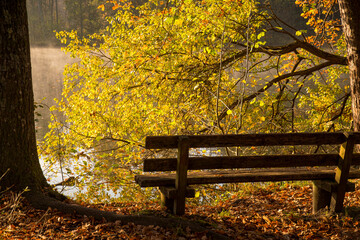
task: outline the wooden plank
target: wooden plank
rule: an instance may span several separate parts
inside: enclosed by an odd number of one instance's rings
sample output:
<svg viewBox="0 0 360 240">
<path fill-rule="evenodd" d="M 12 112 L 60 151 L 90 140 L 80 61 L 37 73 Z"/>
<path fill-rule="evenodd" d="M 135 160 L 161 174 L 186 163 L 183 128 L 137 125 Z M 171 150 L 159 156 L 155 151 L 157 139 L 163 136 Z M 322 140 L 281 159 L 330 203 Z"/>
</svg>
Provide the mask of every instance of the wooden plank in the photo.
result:
<svg viewBox="0 0 360 240">
<path fill-rule="evenodd" d="M 175 186 L 175 176 L 174 174 L 168 175 L 170 174 L 144 174 L 142 175 L 136 175 L 135 178 L 135 182 L 141 186 L 139 187 L 148 187 L 167 186 Z"/>
<path fill-rule="evenodd" d="M 330 206 L 330 210 L 334 212 L 341 212 L 343 207 L 343 203 L 346 191 L 346 185 L 349 177 L 349 173 L 352 159 L 353 152 L 355 141 L 354 135 L 352 134 L 348 134 L 347 139 L 348 140 L 341 145 L 339 155 L 340 157 L 338 166 L 336 170 L 335 180 L 338 184 L 337 191 L 333 192 L 332 194 Z"/>
<path fill-rule="evenodd" d="M 188 173 L 188 177 L 187 181 L 188 185 L 205 184 L 224 183 L 247 182 L 289 181 L 302 180 L 311 180 L 334 179 L 335 175 L 334 167 L 327 167 L 309 168 L 303 167 L 305 168 L 285 168 L 263 169 L 218 171 L 204 172 L 194 172 Z M 136 182 L 142 187 L 169 186 L 175 186 L 175 174 L 145 174 L 143 175 L 137 175 L 135 178 Z M 349 174 L 349 179 L 353 179 L 360 178 L 360 170 L 356 169 L 352 169 Z"/>
<path fill-rule="evenodd" d="M 296 145 L 312 145 L 335 144 L 340 144 L 347 140 L 343 133 L 339 132 L 333 133 L 321 132 L 319 133 L 287 133 L 265 134 L 249 134 L 227 135 L 201 135 L 187 136 L 189 139 L 190 148 L 207 147 L 220 147 L 243 146 L 261 146 Z M 148 149 L 155 149 L 178 148 L 178 139 L 182 136 L 147 136 L 145 147 Z"/>
<path fill-rule="evenodd" d="M 250 156 L 219 157 L 195 157 L 189 158 L 188 170 L 218 169 L 245 168 L 260 168 L 283 167 L 319 166 L 335 166 L 338 164 L 339 154 L 312 154 L 302 155 L 272 155 Z M 175 171 L 177 166 L 177 158 L 156 158 L 154 159 L 144 159 L 143 172 L 163 171 Z M 352 161 L 353 165 L 360 165 L 360 154 L 354 154 Z"/>
<path fill-rule="evenodd" d="M 189 158 L 189 138 L 187 137 L 181 137 L 178 142 L 178 147 L 177 168 L 176 173 L 175 186 L 177 193 L 175 198 L 174 199 L 174 214 L 177 215 L 183 215 L 185 212 L 185 199 L 187 184 L 187 174 Z"/>
<path fill-rule="evenodd" d="M 177 194 L 177 191 L 175 187 L 169 187 L 163 186 L 159 188 L 162 194 L 166 197 L 170 199 L 175 199 Z M 195 197 L 195 189 L 188 187 L 186 188 L 185 197 L 187 198 L 191 198 Z"/>
<path fill-rule="evenodd" d="M 217 169 L 247 168 L 261 168 L 284 167 L 318 166 L 336 166 L 338 162 L 339 156 L 338 154 L 310 154 L 306 155 L 272 155 L 250 156 L 217 157 L 195 157 L 189 158 L 188 170 Z M 144 172 L 159 171 L 172 171 L 176 170 L 176 158 L 158 158 L 156 159 L 144 159 L 144 165 L 143 170 Z M 360 160 L 360 153 L 359 158 Z"/>
<path fill-rule="evenodd" d="M 315 180 L 314 183 L 317 187 L 322 189 L 326 191 L 331 193 L 337 191 L 338 187 L 338 183 L 333 180 Z M 346 183 L 345 190 L 347 192 L 354 192 L 355 190 L 355 183 L 347 181 L 349 182 Z"/>
</svg>

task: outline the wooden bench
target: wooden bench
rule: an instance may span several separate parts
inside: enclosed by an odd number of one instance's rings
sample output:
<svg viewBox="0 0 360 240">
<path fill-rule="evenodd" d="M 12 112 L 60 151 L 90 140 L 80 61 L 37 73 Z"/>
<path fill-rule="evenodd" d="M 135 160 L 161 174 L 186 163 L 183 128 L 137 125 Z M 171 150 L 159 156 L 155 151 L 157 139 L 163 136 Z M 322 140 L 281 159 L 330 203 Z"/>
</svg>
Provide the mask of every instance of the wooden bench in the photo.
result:
<svg viewBox="0 0 360 240">
<path fill-rule="evenodd" d="M 163 173 L 135 175 L 135 181 L 142 187 L 159 187 L 163 204 L 176 215 L 182 215 L 185 211 L 185 197 L 194 197 L 195 191 L 188 185 L 205 184 L 238 183 L 243 182 L 266 182 L 308 180 L 313 181 L 313 213 L 327 206 L 333 212 L 341 212 L 346 191 L 355 191 L 355 184 L 347 180 L 360 178 L 360 170 L 351 167 L 351 165 L 360 165 L 360 154 L 353 154 L 354 145 L 360 143 L 360 133 L 337 133 L 301 133 L 267 134 L 218 135 L 190 136 L 147 136 L 145 145 L 147 149 L 177 149 L 177 158 L 166 158 L 144 159 L 143 172 L 166 171 L 176 171 L 176 174 Z M 303 154 L 250 155 L 242 156 L 216 156 L 212 157 L 202 156 L 189 157 L 189 149 L 194 148 L 247 147 L 272 146 L 286 146 L 292 148 L 299 145 L 314 145 L 319 147 L 325 145 L 340 145 L 339 153 Z M 207 171 L 193 171 L 188 173 L 188 170 L 209 170 Z M 226 170 L 214 170 L 216 169 L 228 169 Z"/>
</svg>

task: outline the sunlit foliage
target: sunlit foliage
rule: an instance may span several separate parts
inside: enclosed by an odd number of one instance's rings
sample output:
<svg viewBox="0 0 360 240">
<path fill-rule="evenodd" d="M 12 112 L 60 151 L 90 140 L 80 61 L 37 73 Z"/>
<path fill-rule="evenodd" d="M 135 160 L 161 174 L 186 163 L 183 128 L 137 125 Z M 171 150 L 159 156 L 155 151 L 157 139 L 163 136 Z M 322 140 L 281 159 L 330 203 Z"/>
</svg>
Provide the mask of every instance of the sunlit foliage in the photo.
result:
<svg viewBox="0 0 360 240">
<path fill-rule="evenodd" d="M 160 1 L 152 0 L 136 8 L 126 1 L 109 1 L 118 12 L 114 17 L 108 17 L 109 27 L 100 33 L 80 39 L 76 32 L 58 32 L 58 38 L 68 46 L 64 50 L 80 61 L 66 68 L 62 98 L 53 110 L 63 114 L 67 120 L 63 123 L 54 117 L 41 152 L 53 169 L 60 164 L 64 175 L 76 176 L 79 188 L 88 192 L 78 197 L 98 201 L 110 198 L 106 190 L 114 192 L 123 199 L 141 198 L 144 194 L 133 184 L 133 176 L 141 171 L 141 159 L 156 153 L 144 151 L 144 136 L 151 135 L 247 133 L 252 132 L 289 132 L 346 130 L 350 128 L 350 109 L 347 79 L 341 80 L 346 72 L 346 64 L 344 60 L 344 44 L 336 25 L 337 21 L 324 18 L 314 13 L 321 7 L 328 17 L 332 9 L 331 4 L 297 0 L 298 4 L 303 7 L 309 25 L 315 29 L 316 36 L 308 36 L 305 30 L 291 28 L 267 10 L 265 6 L 249 0 Z M 266 45 L 266 35 L 270 32 L 289 36 L 292 42 L 287 45 L 274 47 Z M 320 29 L 323 22 L 325 30 Z"/>
</svg>

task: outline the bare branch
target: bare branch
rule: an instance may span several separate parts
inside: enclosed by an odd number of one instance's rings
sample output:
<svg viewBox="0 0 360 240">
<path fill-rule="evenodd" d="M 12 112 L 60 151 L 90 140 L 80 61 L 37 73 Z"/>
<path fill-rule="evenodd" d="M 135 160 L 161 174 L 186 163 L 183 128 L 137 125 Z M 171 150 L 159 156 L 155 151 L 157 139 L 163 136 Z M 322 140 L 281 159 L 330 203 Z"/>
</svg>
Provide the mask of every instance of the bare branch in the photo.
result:
<svg viewBox="0 0 360 240">
<path fill-rule="evenodd" d="M 276 83 L 280 82 L 281 81 L 290 77 L 299 76 L 306 76 L 329 66 L 333 65 L 333 63 L 328 61 L 326 62 L 325 62 L 305 70 L 302 70 L 289 73 L 279 76 L 273 79 L 266 84 L 255 92 L 243 98 L 243 102 L 247 102 L 250 101 L 255 98 L 262 93 L 266 91 Z M 227 111 L 228 109 L 232 110 L 233 109 L 239 104 L 239 100 L 236 100 L 230 104 L 227 109 L 223 110 L 221 114 L 219 115 L 219 119 L 221 120 L 227 116 Z"/>
<path fill-rule="evenodd" d="M 342 105 L 339 112 L 328 121 L 333 121 L 340 117 L 342 114 L 345 108 L 347 100 L 350 98 L 351 94 L 349 91 L 342 99 L 343 99 Z"/>
</svg>

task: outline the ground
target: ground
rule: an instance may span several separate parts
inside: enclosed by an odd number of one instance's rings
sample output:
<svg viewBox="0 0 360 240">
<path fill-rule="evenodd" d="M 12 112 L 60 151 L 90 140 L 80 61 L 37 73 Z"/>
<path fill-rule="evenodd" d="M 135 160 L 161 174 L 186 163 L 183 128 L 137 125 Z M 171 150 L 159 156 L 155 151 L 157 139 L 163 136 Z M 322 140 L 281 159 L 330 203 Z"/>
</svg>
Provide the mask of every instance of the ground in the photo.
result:
<svg viewBox="0 0 360 240">
<path fill-rule="evenodd" d="M 251 194 L 242 194 L 226 201 L 221 201 L 212 206 L 189 204 L 183 218 L 195 222 L 216 232 L 227 236 L 232 239 L 360 239 L 360 186 L 352 193 L 348 193 L 345 202 L 345 213 L 331 216 L 325 212 L 315 215 L 311 213 L 311 186 L 285 185 L 271 185 L 254 190 Z M 46 211 L 37 210 L 28 205 L 26 201 L 10 193 L 4 193 L 0 202 L 0 239 L 182 239 L 208 239 L 205 232 L 192 232 L 187 229 L 167 229 L 155 226 L 143 226 L 131 224 L 124 225 L 120 222 L 108 223 L 104 221 L 96 221 L 85 216 L 69 215 L 50 209 Z M 164 212 L 157 202 L 133 203 L 121 203 L 88 205 L 99 209 L 111 211 L 121 214 L 149 214 L 172 218 L 173 216 Z"/>
</svg>

